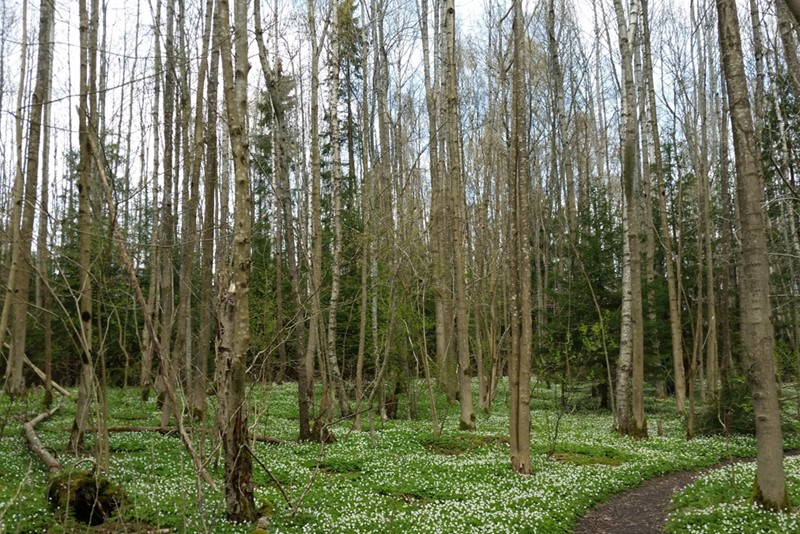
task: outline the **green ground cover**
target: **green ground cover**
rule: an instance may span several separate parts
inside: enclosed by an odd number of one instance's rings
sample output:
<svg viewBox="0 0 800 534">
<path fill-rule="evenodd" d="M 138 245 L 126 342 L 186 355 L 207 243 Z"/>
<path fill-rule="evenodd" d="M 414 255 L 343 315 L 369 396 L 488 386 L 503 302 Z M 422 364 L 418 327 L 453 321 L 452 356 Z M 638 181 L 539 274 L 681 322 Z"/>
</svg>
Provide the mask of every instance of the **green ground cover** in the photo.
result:
<svg viewBox="0 0 800 534">
<path fill-rule="evenodd" d="M 319 444 L 294 442 L 297 434 L 296 387 L 290 383 L 266 388 L 257 385 L 250 390 L 251 422 L 254 433 L 288 441 L 281 444 L 255 443 L 254 450 L 262 466 L 255 463 L 256 501 L 274 510 L 269 532 L 570 532 L 578 519 L 595 503 L 651 477 L 671 471 L 706 467 L 728 457 L 747 457 L 755 454 L 753 437 L 699 438 L 686 442 L 684 426 L 670 401 L 649 400 L 647 408 L 653 430 L 657 419 L 663 422 L 664 434 L 640 442 L 612 434 L 610 415 L 572 408 L 588 388 L 571 393 L 570 408 L 559 415 L 560 396 L 556 389 L 535 388 L 532 402 L 533 476 L 523 477 L 510 472 L 505 389 L 501 389 L 492 413 L 478 415 L 476 434 L 458 432 L 458 408 L 438 399 L 438 412 L 443 419 L 438 437 L 427 420 L 376 421 L 375 433 L 354 431 L 347 420 L 332 428 L 337 440 L 321 453 Z M 112 433 L 110 479 L 123 487 L 128 499 L 114 524 L 95 528 L 171 529 L 177 532 L 251 532 L 252 526 L 226 523 L 221 493 L 210 489 L 197 479 L 191 462 L 177 436 L 150 432 Z M 47 477 L 43 467 L 27 449 L 20 424 L 41 410 L 39 392 L 34 392 L 23 401 L 0 400 L 0 532 L 84 532 L 90 529 L 52 513 L 45 496 Z M 736 514 L 736 525 L 752 521 L 754 533 L 767 519 L 747 501 L 753 478 L 745 464 L 737 465 L 737 486 L 726 485 L 728 473 L 710 476 L 677 497 L 671 527 L 674 532 L 723 532 L 701 529 L 719 516 Z M 138 390 L 110 390 L 110 425 L 157 426 L 160 413 L 155 402 L 141 403 Z M 87 462 L 70 456 L 66 450 L 72 414 L 70 404 L 38 427 L 41 439 L 68 468 L 86 468 Z M 222 470 L 220 451 L 210 439 L 203 449 L 211 473 L 221 486 Z M 770 532 L 797 532 L 800 519 L 797 515 L 775 516 Z M 272 477 L 280 484 L 293 503 L 297 503 L 313 477 L 313 482 L 294 515 Z M 792 434 L 786 438 L 786 448 L 800 448 L 800 438 Z M 790 477 L 794 495 L 800 495 L 797 477 Z M 420 399 L 420 417 L 427 417 L 427 403 Z M 800 460 L 791 459 L 789 464 L 797 472 Z M 193 431 L 199 442 L 201 431 Z"/>
<path fill-rule="evenodd" d="M 774 513 L 767 511 L 753 503 L 753 483 L 755 476 L 755 462 L 749 461 L 730 465 L 710 471 L 673 497 L 673 510 L 670 515 L 667 527 L 668 532 L 693 534 L 708 533 L 730 533 L 753 534 L 789 533 L 800 533 L 800 515 L 796 513 Z M 792 456 L 786 458 L 784 463 L 788 489 L 792 505 L 795 510 L 800 506 L 800 457 Z"/>
</svg>

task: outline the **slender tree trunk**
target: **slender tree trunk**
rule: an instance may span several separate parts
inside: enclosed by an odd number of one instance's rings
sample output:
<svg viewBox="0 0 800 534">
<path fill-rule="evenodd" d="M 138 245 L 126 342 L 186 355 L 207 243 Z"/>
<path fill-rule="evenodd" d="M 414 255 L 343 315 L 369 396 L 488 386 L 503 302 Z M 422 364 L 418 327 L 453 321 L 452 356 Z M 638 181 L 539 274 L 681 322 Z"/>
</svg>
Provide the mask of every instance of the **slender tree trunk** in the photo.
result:
<svg viewBox="0 0 800 534">
<path fill-rule="evenodd" d="M 319 110 L 319 66 L 320 48 L 316 28 L 316 12 L 314 0 L 309 0 L 308 5 L 309 28 L 312 47 L 311 52 L 310 138 L 311 176 L 311 243 L 309 293 L 311 311 L 309 325 L 309 336 L 306 348 L 306 369 L 313 368 L 314 355 L 323 354 L 324 348 L 321 338 L 322 316 L 320 291 L 322 283 L 322 238 L 320 175 Z M 328 381 L 324 379 L 319 418 L 333 417 L 329 409 L 332 399 L 324 387 Z M 307 375 L 309 390 L 312 386 L 311 376 Z"/>
<path fill-rule="evenodd" d="M 673 378 L 675 385 L 676 408 L 679 414 L 683 414 L 685 410 L 685 378 L 683 358 L 681 314 L 678 292 L 676 288 L 676 277 L 674 263 L 672 242 L 666 206 L 666 195 L 657 112 L 650 39 L 648 0 L 643 0 L 643 19 L 644 69 L 648 87 L 649 128 L 651 132 L 653 145 L 653 165 L 656 178 L 656 190 L 661 235 L 660 239 L 665 255 L 672 349 Z"/>
<path fill-rule="evenodd" d="M 471 369 L 469 349 L 469 333 L 468 308 L 465 281 L 465 267 L 466 263 L 464 239 L 465 228 L 464 213 L 465 208 L 464 191 L 464 182 L 462 172 L 457 91 L 457 69 L 455 45 L 455 6 L 453 0 L 447 0 L 444 6 L 445 12 L 443 28 L 446 57 L 446 120 L 447 156 L 449 185 L 450 227 L 452 242 L 454 272 L 454 304 L 456 324 L 456 343 L 458 370 L 458 388 L 460 408 L 460 429 L 465 430 L 476 430 L 471 388 Z"/>
<path fill-rule="evenodd" d="M 391 151 L 389 129 L 391 122 L 388 103 L 389 81 L 389 66 L 384 25 L 386 14 L 385 3 L 373 0 L 374 19 L 373 28 L 374 50 L 373 86 L 376 99 L 378 146 L 372 157 L 373 167 L 371 194 L 373 227 L 370 256 L 371 308 L 371 336 L 376 369 L 383 368 L 388 364 L 388 353 L 381 343 L 379 333 L 379 312 L 380 274 L 379 263 L 388 255 L 392 255 L 396 247 L 392 187 Z M 383 377 L 376 378 L 374 390 L 370 398 L 377 396 L 380 400 L 379 404 L 383 407 L 385 399 L 385 389 L 383 385 Z M 386 263 L 390 265 L 396 263 L 396 258 L 390 258 Z M 390 252 L 378 255 L 379 248 Z M 387 339 L 392 336 L 387 333 Z M 379 360 L 384 356 L 384 362 Z"/>
<path fill-rule="evenodd" d="M 784 475 L 779 403 L 774 360 L 774 334 L 771 320 L 769 277 L 763 205 L 764 199 L 764 186 L 757 141 L 755 137 L 744 67 L 739 24 L 734 0 L 717 0 L 720 48 L 730 107 L 737 175 L 737 188 L 743 260 L 741 294 L 741 326 L 746 368 L 751 389 L 756 427 L 757 455 L 756 482 L 756 501 L 768 509 L 782 510 L 790 506 Z"/>
<path fill-rule="evenodd" d="M 12 303 L 16 304 L 22 294 L 17 290 L 17 275 L 23 261 L 20 230 L 23 208 L 23 191 L 24 187 L 23 160 L 23 133 L 24 111 L 23 104 L 25 89 L 27 57 L 27 26 L 28 4 L 27 0 L 23 0 L 21 21 L 20 72 L 16 103 L 15 133 L 16 147 L 16 155 L 15 178 L 12 190 L 11 209 L 9 224 L 9 232 L 11 236 L 11 255 L 8 273 L 8 278 L 0 321 L 0 351 L 5 345 L 5 340 L 12 311 Z M 24 392 L 24 383 L 22 373 L 22 360 L 16 359 L 9 354 L 4 385 L 4 391 L 12 397 L 21 396 Z"/>
<path fill-rule="evenodd" d="M 53 60 L 52 45 L 49 41 L 55 8 L 54 2 L 48 0 L 43 0 L 39 20 L 39 50 L 36 77 L 30 114 L 28 118 L 28 141 L 25 174 L 25 191 L 23 199 L 21 223 L 19 233 L 15 280 L 14 319 L 11 325 L 11 350 L 7 367 L 6 380 L 6 392 L 13 396 L 21 395 L 26 390 L 22 375 L 22 363 L 25 358 L 25 344 L 28 325 L 28 290 L 32 273 L 35 269 L 31 255 L 31 248 L 33 241 L 33 223 L 35 218 L 39 168 L 39 151 L 41 147 L 42 127 L 42 114 L 45 99 L 50 90 L 50 82 Z M 17 165 L 23 166 L 20 160 Z"/>
<path fill-rule="evenodd" d="M 368 47 L 363 47 L 361 55 L 363 72 L 361 126 L 361 132 L 363 143 L 361 154 L 361 164 L 363 176 L 361 202 L 364 227 L 361 239 L 359 331 L 355 380 L 356 414 L 354 422 L 354 429 L 361 430 L 361 424 L 362 400 L 365 396 L 363 388 L 363 370 L 366 353 L 367 338 L 366 340 L 369 299 L 369 278 L 374 222 L 372 208 L 372 175 L 369 164 L 369 113 L 368 64 Z M 364 17 L 366 8 L 362 2 L 362 17 Z"/>
<path fill-rule="evenodd" d="M 175 123 L 176 64 L 177 60 L 174 39 L 175 0 L 166 0 L 166 34 L 164 38 L 166 59 L 164 89 L 164 166 L 163 179 L 164 183 L 161 212 L 161 245 L 163 253 L 160 259 L 160 292 L 162 308 L 161 334 L 160 338 L 162 350 L 175 369 L 175 356 L 172 346 L 172 334 L 174 321 L 173 251 L 175 242 L 174 197 L 175 169 L 179 168 L 175 163 Z M 163 382 L 171 379 L 161 366 L 156 384 L 156 388 L 163 400 L 161 419 L 162 426 L 167 426 L 171 417 L 177 414 L 178 406 L 172 406 L 165 396 L 166 387 Z"/>
<path fill-rule="evenodd" d="M 85 0 L 81 0 L 79 9 L 81 37 L 80 96 L 80 107 L 81 111 L 79 136 L 80 146 L 79 179 L 79 295 L 78 301 L 80 322 L 81 368 L 76 412 L 70 438 L 70 448 L 76 452 L 83 447 L 84 435 L 94 394 L 94 377 L 92 343 L 92 321 L 93 317 L 92 278 L 90 272 L 92 260 L 92 226 L 90 194 L 94 175 L 90 162 L 89 130 L 94 119 L 91 113 L 93 107 L 90 103 L 90 92 L 94 81 L 89 75 L 91 58 L 97 50 L 91 48 L 91 41 L 96 42 L 96 26 L 91 26 Z"/>
<path fill-rule="evenodd" d="M 152 181 L 153 185 L 151 240 L 149 258 L 150 277 L 148 287 L 147 308 L 152 315 L 150 319 L 158 332 L 159 326 L 160 290 L 158 283 L 161 266 L 161 254 L 159 245 L 161 226 L 158 205 L 161 160 L 160 137 L 160 115 L 161 77 L 162 66 L 161 57 L 161 43 L 160 32 L 156 30 L 154 38 L 154 79 L 152 113 L 153 161 Z M 142 357 L 140 382 L 142 401 L 147 401 L 153 386 L 152 371 L 152 364 L 155 339 L 152 336 L 146 321 L 142 333 Z M 160 28 L 161 22 L 160 8 L 161 2 L 158 0 L 155 12 L 154 28 Z"/>
<path fill-rule="evenodd" d="M 330 37 L 331 57 L 329 57 L 331 86 L 330 91 L 331 166 L 332 200 L 332 214 L 334 230 L 333 255 L 331 266 L 331 283 L 327 331 L 327 360 L 331 383 L 338 393 L 340 408 L 342 416 L 349 415 L 350 409 L 343 379 L 337 360 L 336 341 L 337 316 L 338 312 L 342 261 L 342 224 L 341 219 L 342 205 L 341 150 L 338 111 L 339 89 L 339 52 L 340 44 L 338 12 L 338 1 L 331 2 L 332 24 Z"/>
<path fill-rule="evenodd" d="M 37 252 L 38 260 L 37 295 L 36 304 L 40 311 L 44 337 L 45 405 L 48 409 L 52 403 L 52 341 L 51 320 L 52 316 L 50 312 L 51 296 L 47 288 L 49 284 L 49 251 L 48 247 L 50 204 L 50 168 L 49 164 L 50 152 L 51 96 L 52 84 L 48 83 L 43 105 L 41 171 L 42 182 L 39 217 L 38 222 L 38 248 Z M 52 56 L 54 41 L 54 24 L 50 24 L 46 45 L 51 56 L 50 65 L 52 70 Z M 54 6 L 54 0 L 48 3 Z M 50 77 L 51 73 L 46 74 Z"/>
<path fill-rule="evenodd" d="M 215 39 L 208 69 L 207 84 L 208 104 L 205 134 L 202 138 L 205 144 L 205 157 L 203 191 L 204 206 L 203 211 L 203 221 L 201 233 L 201 256 L 200 291 L 197 360 L 197 375 L 193 385 L 192 406 L 195 413 L 199 413 L 204 419 L 206 411 L 206 397 L 209 351 L 214 328 L 212 303 L 213 279 L 215 200 L 217 185 L 217 131 L 218 77 L 220 56 L 218 39 Z M 219 35 L 219 17 L 212 0 L 208 0 L 207 5 L 206 24 L 214 27 L 206 30 L 206 38 Z M 200 115 L 202 109 L 199 97 L 196 114 Z M 205 48 L 209 41 L 204 41 Z"/>
<path fill-rule="evenodd" d="M 510 228 L 509 235 L 508 270 L 510 278 L 511 338 L 511 352 L 509 362 L 511 464 L 514 471 L 523 474 L 531 474 L 530 428 L 530 378 L 532 339 L 531 267 L 530 239 L 529 182 L 526 139 L 527 135 L 526 115 L 525 60 L 523 49 L 525 42 L 524 21 L 521 0 L 515 0 L 513 4 L 513 49 L 511 145 L 509 155 L 509 180 Z"/>
<path fill-rule="evenodd" d="M 731 221 L 733 214 L 730 204 L 728 125 L 729 110 L 724 90 L 721 95 L 722 105 L 722 111 L 719 122 L 720 134 L 719 156 L 720 160 L 720 186 L 721 208 L 720 218 L 722 222 L 720 250 L 723 256 L 720 283 L 719 323 L 720 327 L 720 378 L 722 390 L 720 409 L 723 427 L 727 436 L 732 433 L 732 420 L 735 409 L 727 392 L 731 392 L 734 367 L 731 342 L 730 319 L 729 313 L 730 305 L 729 295 L 732 286 L 730 266 L 733 262 Z"/>
<path fill-rule="evenodd" d="M 196 374 L 194 367 L 200 367 L 192 343 L 193 332 L 192 323 L 192 290 L 195 266 L 194 258 L 198 245 L 197 214 L 199 202 L 199 182 L 205 150 L 205 131 L 204 118 L 205 82 L 208 70 L 208 61 L 214 0 L 207 0 L 197 83 L 194 128 L 194 150 L 189 149 L 188 137 L 189 121 L 191 112 L 187 73 L 182 76 L 182 107 L 184 115 L 183 127 L 185 140 L 184 152 L 187 159 L 191 158 L 186 170 L 189 176 L 187 187 L 184 193 L 184 204 L 182 211 L 179 292 L 179 302 L 176 315 L 178 323 L 176 341 L 176 349 L 180 347 L 179 354 L 183 352 L 184 373 L 187 395 L 191 404 L 194 397 Z M 185 29 L 181 28 L 183 46 Z"/>
<path fill-rule="evenodd" d="M 640 188 L 637 157 L 638 137 L 636 122 L 636 95 L 633 76 L 632 51 L 636 45 L 639 6 L 637 0 L 632 0 L 629 16 L 630 20 L 626 22 L 622 0 L 614 0 L 617 19 L 623 72 L 622 153 L 622 182 L 625 201 L 625 216 L 627 220 L 627 229 L 624 237 L 628 247 L 627 269 L 628 275 L 623 277 L 624 300 L 629 300 L 628 305 L 623 301 L 623 323 L 625 323 L 625 308 L 629 305 L 629 327 L 624 327 L 620 344 L 620 360 L 624 361 L 629 358 L 631 363 L 631 425 L 626 428 L 624 418 L 619 418 L 620 432 L 638 437 L 648 437 L 644 413 L 643 374 L 644 367 L 643 354 L 643 324 L 641 278 L 640 235 Z M 629 378 L 618 372 L 618 410 L 623 410 L 627 399 L 621 397 L 625 389 L 623 382 Z M 630 357 L 622 354 L 630 350 Z"/>
<path fill-rule="evenodd" d="M 249 277 L 251 248 L 251 210 L 249 184 L 249 161 L 246 119 L 247 115 L 247 74 L 249 70 L 247 28 L 247 4 L 245 0 L 235 0 L 233 35 L 229 27 L 230 14 L 227 0 L 219 0 L 218 4 L 222 33 L 220 43 L 225 99 L 234 166 L 235 198 L 232 261 L 233 279 L 224 297 L 223 313 L 229 316 L 232 337 L 225 383 L 226 409 L 223 431 L 223 442 L 225 453 L 225 500 L 228 519 L 234 521 L 253 521 L 257 515 L 253 494 L 254 487 L 251 455 L 244 449 L 249 442 L 248 411 L 246 397 L 246 377 L 247 355 L 250 348 L 249 315 Z M 235 48 L 235 66 L 233 62 L 232 40 Z"/>
<path fill-rule="evenodd" d="M 419 5 L 425 87 L 425 93 L 428 121 L 428 150 L 430 162 L 431 194 L 430 234 L 435 306 L 436 352 L 439 382 L 447 394 L 449 399 L 455 398 L 455 386 L 452 369 L 453 353 L 452 333 L 453 316 L 451 288 L 446 274 L 447 258 L 449 247 L 444 237 L 446 220 L 442 165 L 440 153 L 439 117 L 440 109 L 439 67 L 438 38 L 433 62 L 431 61 L 429 27 L 429 5 L 427 0 L 422 0 Z M 438 31 L 439 6 L 437 1 L 434 7 L 434 32 Z M 433 73 L 431 73 L 431 63 L 433 63 Z"/>
<path fill-rule="evenodd" d="M 28 313 L 28 288 L 35 269 L 31 255 L 33 228 L 35 217 L 39 167 L 39 156 L 42 138 L 42 122 L 44 103 L 50 91 L 52 68 L 52 44 L 50 39 L 54 22 L 55 0 L 42 0 L 40 13 L 38 62 L 35 86 L 33 92 L 28 127 L 27 163 L 25 171 L 25 185 L 23 203 L 21 207 L 21 225 L 18 232 L 18 239 L 14 245 L 18 248 L 17 255 L 18 260 L 13 266 L 16 270 L 14 291 L 16 295 L 12 326 L 11 351 L 8 360 L 6 378 L 6 392 L 12 396 L 18 396 L 24 393 L 24 383 L 22 373 L 22 364 L 24 360 Z M 19 172 L 21 172 L 22 162 L 18 160 Z"/>
</svg>

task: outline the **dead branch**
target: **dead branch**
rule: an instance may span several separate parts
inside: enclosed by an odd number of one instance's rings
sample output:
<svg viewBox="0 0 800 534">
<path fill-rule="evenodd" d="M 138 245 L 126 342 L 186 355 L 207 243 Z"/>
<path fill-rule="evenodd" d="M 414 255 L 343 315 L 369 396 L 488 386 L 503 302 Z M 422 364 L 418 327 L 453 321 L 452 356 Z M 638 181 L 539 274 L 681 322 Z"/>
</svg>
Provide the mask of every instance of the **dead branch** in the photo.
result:
<svg viewBox="0 0 800 534">
<path fill-rule="evenodd" d="M 46 412 L 42 412 L 33 419 L 24 423 L 23 426 L 24 432 L 30 449 L 46 466 L 49 473 L 63 469 L 63 467 L 60 463 L 44 446 L 35 431 L 35 426 L 40 422 L 48 418 L 61 408 L 62 404 L 60 401 L 54 408 Z"/>
<path fill-rule="evenodd" d="M 96 137 L 98 132 L 92 132 L 94 136 L 89 136 L 89 143 L 93 158 L 97 168 L 108 209 L 114 237 L 120 256 L 121 262 L 129 276 L 131 285 L 137 301 L 144 316 L 146 327 L 149 331 L 165 375 L 171 379 L 174 378 L 172 373 L 170 360 L 162 349 L 150 312 L 149 307 L 143 295 L 132 260 L 119 227 L 116 223 L 116 206 L 113 200 L 108 178 Z M 182 442 L 192 458 L 196 470 L 206 483 L 214 490 L 218 487 L 204 466 L 183 423 L 182 416 L 177 408 L 178 404 L 173 384 L 169 380 L 165 380 L 167 400 L 175 409 L 175 415 L 178 431 Z M 78 114 L 84 114 L 83 109 L 79 107 Z"/>
<path fill-rule="evenodd" d="M 107 430 L 111 433 L 115 432 L 119 433 L 134 432 L 154 432 L 164 434 L 170 434 L 178 432 L 178 428 L 174 426 L 146 426 L 124 425 L 120 425 L 118 426 L 110 426 Z M 279 445 L 287 443 L 289 441 L 269 436 L 255 436 L 253 441 L 275 445 Z M 91 434 L 99 431 L 95 428 L 89 428 L 84 431 Z"/>
<path fill-rule="evenodd" d="M 26 354 L 23 355 L 25 365 L 26 363 L 42 381 L 46 381 L 46 376 L 44 372 L 37 366 L 30 361 Z M 72 398 L 73 394 L 55 382 L 51 380 L 51 384 L 54 389 L 63 396 L 68 398 Z M 7 350 L 12 349 L 8 343 L 3 343 L 3 347 Z"/>
<path fill-rule="evenodd" d="M 35 373 L 41 380 L 45 381 L 46 377 L 45 373 L 37 366 L 31 362 L 27 355 L 23 355 L 24 363 L 28 365 Z M 72 398 L 72 393 L 61 386 L 57 383 L 51 379 L 51 385 L 53 389 L 54 389 L 63 396 L 68 398 Z"/>
</svg>

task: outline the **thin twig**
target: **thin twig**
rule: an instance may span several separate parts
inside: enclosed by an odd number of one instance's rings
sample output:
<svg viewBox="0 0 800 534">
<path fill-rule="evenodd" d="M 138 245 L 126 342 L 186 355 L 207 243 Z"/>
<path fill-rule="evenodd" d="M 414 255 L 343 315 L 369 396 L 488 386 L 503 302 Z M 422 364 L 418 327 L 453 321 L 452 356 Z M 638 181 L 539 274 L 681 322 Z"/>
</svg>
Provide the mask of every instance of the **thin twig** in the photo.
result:
<svg viewBox="0 0 800 534">
<path fill-rule="evenodd" d="M 284 489 L 282 485 L 269 469 L 260 459 L 254 452 L 251 448 L 249 444 L 245 443 L 245 447 L 246 447 L 251 456 L 268 475 L 277 486 L 285 501 L 286 501 L 289 508 L 293 507 L 291 500 Z"/>
</svg>

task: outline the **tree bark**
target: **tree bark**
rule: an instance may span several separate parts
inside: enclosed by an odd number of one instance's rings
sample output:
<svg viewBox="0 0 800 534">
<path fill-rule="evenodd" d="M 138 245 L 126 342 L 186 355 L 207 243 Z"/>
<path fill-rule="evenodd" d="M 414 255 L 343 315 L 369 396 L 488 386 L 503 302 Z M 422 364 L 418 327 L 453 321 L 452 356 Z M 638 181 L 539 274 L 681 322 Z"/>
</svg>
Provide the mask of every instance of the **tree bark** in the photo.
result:
<svg viewBox="0 0 800 534">
<path fill-rule="evenodd" d="M 745 73 L 739 24 L 735 0 L 717 0 L 720 48 L 730 107 L 737 177 L 737 191 L 742 245 L 741 326 L 746 368 L 751 390 L 756 427 L 757 461 L 755 488 L 757 502 L 769 509 L 784 510 L 790 506 L 785 480 L 777 383 L 775 377 L 774 348 L 774 334 L 771 319 L 769 275 L 765 230 L 764 197 L 764 181 L 753 123 Z"/>
<path fill-rule="evenodd" d="M 530 225 L 530 214 L 529 201 L 530 191 L 527 156 L 526 95 L 525 79 L 526 65 L 523 50 L 525 43 L 524 21 L 521 0 L 515 0 L 513 4 L 513 50 L 511 143 L 509 155 L 508 191 L 510 204 L 508 268 L 510 279 L 509 293 L 511 320 L 511 352 L 509 356 L 509 377 L 510 399 L 509 403 L 511 455 L 512 470 L 522 474 L 531 474 L 530 427 L 530 384 L 532 337 L 532 327 Z"/>
<path fill-rule="evenodd" d="M 326 352 L 331 384 L 336 388 L 342 417 L 348 416 L 350 412 L 344 381 L 338 365 L 336 345 L 337 312 L 338 314 L 342 261 L 342 180 L 340 134 L 338 111 L 339 89 L 339 65 L 340 33 L 338 16 L 339 12 L 338 2 L 332 1 L 331 6 L 333 22 L 331 28 L 330 42 L 331 54 L 329 59 L 331 84 L 330 93 L 330 130 L 331 156 L 332 212 L 334 236 L 332 260 L 330 268 L 331 272 L 331 282 L 327 330 L 327 347 Z"/>
<path fill-rule="evenodd" d="M 445 44 L 446 64 L 445 62 L 446 120 L 447 162 L 448 166 L 450 227 L 453 255 L 454 297 L 453 301 L 456 324 L 457 378 L 460 408 L 460 421 L 459 425 L 462 430 L 476 430 L 471 388 L 471 367 L 469 349 L 469 331 L 468 308 L 465 280 L 466 261 L 464 240 L 465 226 L 464 214 L 465 208 L 464 183 L 462 171 L 457 90 L 457 74 L 455 30 L 455 5 L 453 0 L 446 0 L 444 7 L 445 11 L 443 29 Z"/>
<path fill-rule="evenodd" d="M 622 0 L 615 0 L 614 4 L 617 18 L 623 77 L 621 140 L 622 148 L 622 183 L 624 195 L 625 215 L 627 226 L 624 237 L 628 249 L 623 268 L 628 274 L 623 274 L 623 329 L 620 345 L 620 361 L 630 360 L 631 378 L 621 371 L 618 374 L 618 388 L 619 432 L 637 437 L 648 437 L 644 413 L 643 344 L 643 324 L 641 278 L 640 235 L 640 188 L 637 157 L 638 137 L 636 121 L 636 94 L 634 84 L 632 62 L 632 52 L 636 45 L 639 6 L 637 0 L 631 2 L 629 19 L 626 23 Z M 624 417 L 628 401 L 631 407 L 631 424 L 627 425 Z M 630 380 L 631 400 L 627 398 L 625 380 Z"/>
<path fill-rule="evenodd" d="M 79 9 L 80 15 L 81 45 L 80 86 L 80 128 L 79 132 L 80 150 L 79 175 L 79 288 L 78 311 L 80 322 L 81 370 L 80 374 L 76 412 L 70 438 L 70 448 L 76 452 L 83 446 L 84 434 L 94 393 L 94 377 L 92 343 L 92 321 L 93 317 L 92 280 L 90 272 L 92 257 L 92 228 L 90 192 L 93 184 L 89 132 L 94 123 L 94 117 L 90 114 L 94 107 L 90 102 L 90 94 L 94 81 L 90 75 L 91 57 L 97 50 L 90 47 L 93 40 L 96 44 L 96 25 L 90 25 L 89 16 L 86 5 L 86 0 L 81 0 Z"/>
<path fill-rule="evenodd" d="M 42 138 L 42 122 L 44 103 L 50 91 L 52 72 L 52 43 L 51 39 L 55 10 L 55 0 L 42 0 L 40 9 L 38 63 L 29 119 L 24 196 L 21 208 L 21 222 L 16 243 L 18 260 L 12 267 L 16 269 L 14 291 L 16 295 L 13 317 L 11 347 L 7 368 L 5 390 L 12 396 L 20 396 L 25 390 L 22 372 L 25 350 L 28 314 L 28 291 L 31 277 L 35 270 L 31 256 L 33 228 L 35 217 L 39 167 L 39 156 Z M 19 160 L 19 173 L 23 165 Z"/>
<path fill-rule="evenodd" d="M 226 371 L 226 409 L 223 431 L 223 442 L 225 453 L 225 498 L 228 520 L 246 522 L 254 520 L 257 514 L 253 495 L 254 487 L 251 455 L 245 452 L 249 439 L 246 393 L 246 376 L 247 354 L 250 348 L 249 315 L 249 284 L 251 233 L 251 216 L 248 143 L 246 122 L 247 112 L 247 74 L 249 70 L 247 28 L 247 4 L 245 0 L 235 0 L 233 35 L 231 33 L 228 0 L 218 0 L 222 33 L 220 43 L 225 99 L 228 120 L 231 150 L 234 164 L 235 196 L 232 262 L 233 280 L 224 298 L 224 313 L 230 315 L 232 341 L 230 346 L 229 367 Z M 232 44 L 235 48 L 235 66 L 233 62 Z"/>
</svg>

